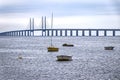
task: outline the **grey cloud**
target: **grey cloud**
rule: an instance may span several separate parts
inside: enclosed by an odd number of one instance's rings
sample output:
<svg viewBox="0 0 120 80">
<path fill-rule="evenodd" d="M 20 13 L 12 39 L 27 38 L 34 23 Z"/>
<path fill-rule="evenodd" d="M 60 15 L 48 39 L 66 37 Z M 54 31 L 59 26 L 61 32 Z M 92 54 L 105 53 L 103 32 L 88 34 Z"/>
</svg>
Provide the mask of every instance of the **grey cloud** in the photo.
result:
<svg viewBox="0 0 120 80">
<path fill-rule="evenodd" d="M 0 12 L 1 14 L 8 13 L 24 13 L 28 12 L 26 13 L 30 12 L 29 13 L 33 12 L 36 13 L 36 12 L 41 13 L 48 13 L 52 11 L 54 11 L 57 15 L 61 16 L 59 15 L 89 15 L 93 14 L 91 15 L 102 14 L 110 14 L 110 13 L 114 14 L 115 11 L 113 10 L 111 10 L 107 8 L 112 6 L 112 7 L 115 5 L 107 5 L 99 3 L 94 4 L 96 3 L 91 4 L 93 3 L 85 3 L 87 4 L 79 3 L 60 3 L 54 4 L 56 3 L 46 3 L 40 2 L 42 3 L 33 2 L 29 2 L 27 3 L 17 5 L 19 4 L 17 4 L 4 6 L 0 7 Z"/>
</svg>

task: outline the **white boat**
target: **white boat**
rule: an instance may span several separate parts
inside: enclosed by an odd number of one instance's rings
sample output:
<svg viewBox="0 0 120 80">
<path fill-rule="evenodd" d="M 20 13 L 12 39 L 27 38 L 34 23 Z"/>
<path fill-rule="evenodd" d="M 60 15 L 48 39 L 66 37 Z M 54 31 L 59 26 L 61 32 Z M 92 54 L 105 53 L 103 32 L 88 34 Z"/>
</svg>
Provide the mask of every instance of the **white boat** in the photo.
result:
<svg viewBox="0 0 120 80">
<path fill-rule="evenodd" d="M 72 56 L 63 55 L 59 55 L 58 57 L 57 55 L 57 61 L 72 61 Z"/>
<path fill-rule="evenodd" d="M 52 35 L 51 37 L 51 46 L 50 46 L 46 49 L 48 49 L 48 52 L 58 52 L 59 50 L 59 48 L 53 46 L 52 41 Z M 53 26 L 53 15 L 52 13 L 51 24 L 51 30 Z"/>
<path fill-rule="evenodd" d="M 103 48 L 106 50 L 113 50 L 115 48 L 112 46 L 107 46 Z"/>
</svg>

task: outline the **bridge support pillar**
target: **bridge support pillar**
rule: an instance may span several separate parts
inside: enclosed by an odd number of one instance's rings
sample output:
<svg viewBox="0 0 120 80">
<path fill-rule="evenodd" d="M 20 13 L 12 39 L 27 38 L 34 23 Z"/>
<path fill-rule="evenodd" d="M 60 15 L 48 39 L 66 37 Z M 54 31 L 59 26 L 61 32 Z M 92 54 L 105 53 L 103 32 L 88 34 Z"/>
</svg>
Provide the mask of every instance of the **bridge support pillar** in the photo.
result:
<svg viewBox="0 0 120 80">
<path fill-rule="evenodd" d="M 113 30 L 113 36 L 115 36 L 115 30 Z"/>
<path fill-rule="evenodd" d="M 31 30 L 29 30 L 29 36 L 31 36 Z"/>
<path fill-rule="evenodd" d="M 67 36 L 67 30 L 65 30 L 65 36 Z"/>
<path fill-rule="evenodd" d="M 15 32 L 13 32 L 13 36 L 15 36 Z"/>
<path fill-rule="evenodd" d="M 34 35 L 34 29 L 33 31 L 33 37 Z"/>
<path fill-rule="evenodd" d="M 52 34 L 51 32 L 51 36 L 53 36 L 53 32 L 55 31 L 51 30 Z"/>
<path fill-rule="evenodd" d="M 85 36 L 84 30 L 82 30 L 82 36 Z"/>
<path fill-rule="evenodd" d="M 22 36 L 24 36 L 23 30 L 22 32 Z"/>
<path fill-rule="evenodd" d="M 72 30 L 70 30 L 70 36 L 74 35 L 72 34 Z"/>
<path fill-rule="evenodd" d="M 20 36 L 20 30 L 18 33 L 18 36 Z"/>
<path fill-rule="evenodd" d="M 49 30 L 47 30 L 47 36 L 49 36 Z"/>
<path fill-rule="evenodd" d="M 24 31 L 24 36 L 26 36 L 26 31 Z"/>
<path fill-rule="evenodd" d="M 78 36 L 78 30 L 76 30 L 76 36 Z"/>
<path fill-rule="evenodd" d="M 29 29 L 27 32 L 27 36 L 29 36 Z"/>
<path fill-rule="evenodd" d="M 104 30 L 104 36 L 107 36 L 107 32 L 108 31 Z"/>
<path fill-rule="evenodd" d="M 60 36 L 62 36 L 62 30 L 60 30 Z"/>
<path fill-rule="evenodd" d="M 18 36 L 18 33 L 20 32 L 16 32 L 16 36 Z"/>
<path fill-rule="evenodd" d="M 89 36 L 91 36 L 91 30 L 89 30 Z"/>
<path fill-rule="evenodd" d="M 58 36 L 58 31 L 56 29 L 56 36 Z"/>
<path fill-rule="evenodd" d="M 99 32 L 100 31 L 96 30 L 96 36 L 99 36 Z"/>
</svg>

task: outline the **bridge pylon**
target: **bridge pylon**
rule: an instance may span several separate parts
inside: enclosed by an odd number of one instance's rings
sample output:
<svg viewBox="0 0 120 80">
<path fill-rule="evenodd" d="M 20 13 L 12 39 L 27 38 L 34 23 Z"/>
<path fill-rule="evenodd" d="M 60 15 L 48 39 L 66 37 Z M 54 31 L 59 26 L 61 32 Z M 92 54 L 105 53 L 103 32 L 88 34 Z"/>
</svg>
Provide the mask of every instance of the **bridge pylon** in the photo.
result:
<svg viewBox="0 0 120 80">
<path fill-rule="evenodd" d="M 46 36 L 46 15 L 44 18 L 42 15 L 42 36 Z"/>
<path fill-rule="evenodd" d="M 29 31 L 30 36 L 34 36 L 34 18 L 30 18 L 30 33 Z"/>
</svg>

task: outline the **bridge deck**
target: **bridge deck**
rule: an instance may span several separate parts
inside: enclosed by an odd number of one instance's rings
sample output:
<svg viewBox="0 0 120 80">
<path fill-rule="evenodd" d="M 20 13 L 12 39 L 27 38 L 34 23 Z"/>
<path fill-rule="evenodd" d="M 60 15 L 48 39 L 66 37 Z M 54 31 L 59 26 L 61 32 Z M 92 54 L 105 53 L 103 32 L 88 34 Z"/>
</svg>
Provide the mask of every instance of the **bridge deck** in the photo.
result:
<svg viewBox="0 0 120 80">
<path fill-rule="evenodd" d="M 36 32 L 40 35 L 38 36 L 101 36 L 102 33 L 102 36 L 120 36 L 120 29 L 35 29 L 33 30 L 20 30 L 12 31 L 4 32 L 0 33 L 0 36 L 36 36 L 34 35 Z"/>
</svg>

